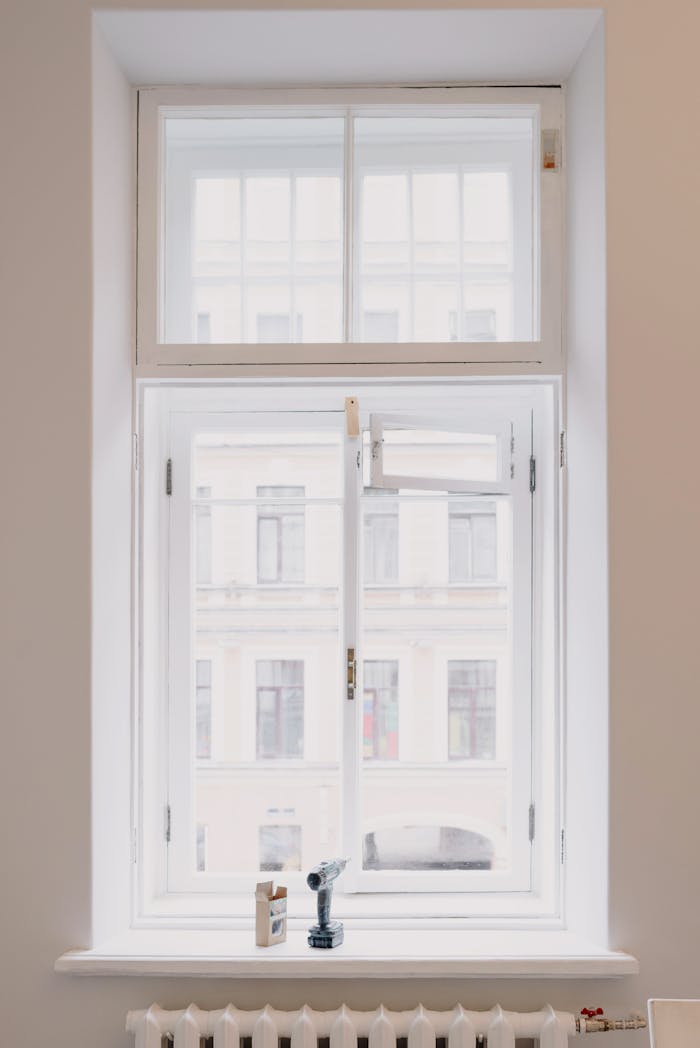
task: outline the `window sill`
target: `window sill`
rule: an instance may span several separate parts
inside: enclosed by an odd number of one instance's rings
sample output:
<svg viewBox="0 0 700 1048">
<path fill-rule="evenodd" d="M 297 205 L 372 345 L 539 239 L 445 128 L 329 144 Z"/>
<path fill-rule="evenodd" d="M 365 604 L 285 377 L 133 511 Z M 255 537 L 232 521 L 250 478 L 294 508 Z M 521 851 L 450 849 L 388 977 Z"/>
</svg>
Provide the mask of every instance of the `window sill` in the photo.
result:
<svg viewBox="0 0 700 1048">
<path fill-rule="evenodd" d="M 307 947 L 305 929 L 290 929 L 287 942 L 270 948 L 255 947 L 253 928 L 210 931 L 194 930 L 131 930 L 94 948 L 67 951 L 55 962 L 55 971 L 83 975 L 135 975 L 245 978 L 368 977 L 372 978 L 491 977 L 526 978 L 607 978 L 639 974 L 639 963 L 632 955 L 591 945 L 563 931 L 526 932 L 442 930 L 371 930 L 346 928 L 346 943 L 327 953 Z"/>
</svg>

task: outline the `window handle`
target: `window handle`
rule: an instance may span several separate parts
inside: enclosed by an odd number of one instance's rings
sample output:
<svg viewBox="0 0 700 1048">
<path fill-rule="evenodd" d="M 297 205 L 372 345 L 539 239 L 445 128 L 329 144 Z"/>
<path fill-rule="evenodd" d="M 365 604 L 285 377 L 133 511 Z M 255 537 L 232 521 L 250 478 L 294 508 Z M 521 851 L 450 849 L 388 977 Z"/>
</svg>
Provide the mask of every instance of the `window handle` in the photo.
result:
<svg viewBox="0 0 700 1048">
<path fill-rule="evenodd" d="M 355 699 L 356 679 L 356 667 L 355 648 L 347 648 L 347 655 L 346 669 L 347 699 L 351 701 Z"/>
</svg>

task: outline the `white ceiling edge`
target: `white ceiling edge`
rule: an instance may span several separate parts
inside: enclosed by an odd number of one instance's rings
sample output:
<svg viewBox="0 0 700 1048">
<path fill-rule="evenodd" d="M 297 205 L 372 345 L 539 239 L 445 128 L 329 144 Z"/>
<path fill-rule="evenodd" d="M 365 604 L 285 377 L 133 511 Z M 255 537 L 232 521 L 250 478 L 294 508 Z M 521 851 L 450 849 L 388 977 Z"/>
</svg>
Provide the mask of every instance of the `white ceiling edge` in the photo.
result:
<svg viewBox="0 0 700 1048">
<path fill-rule="evenodd" d="M 99 11 L 93 16 L 108 46 L 130 82 L 137 85 L 198 84 L 212 86 L 327 86 L 401 84 L 561 84 L 568 78 L 601 15 L 600 9 L 572 9 L 523 10 L 375 10 Z"/>
</svg>

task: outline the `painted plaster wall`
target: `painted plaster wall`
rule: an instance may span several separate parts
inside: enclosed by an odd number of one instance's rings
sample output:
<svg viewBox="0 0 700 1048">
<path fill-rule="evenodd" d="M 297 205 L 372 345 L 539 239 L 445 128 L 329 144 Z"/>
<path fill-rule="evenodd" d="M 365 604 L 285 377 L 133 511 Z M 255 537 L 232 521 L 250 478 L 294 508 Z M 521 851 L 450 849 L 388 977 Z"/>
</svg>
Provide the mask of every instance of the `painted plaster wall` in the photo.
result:
<svg viewBox="0 0 700 1048">
<path fill-rule="evenodd" d="M 5 0 L 0 17 L 0 125 L 3 129 L 0 186 L 2 355 L 3 537 L 2 667 L 4 707 L 0 788 L 2 817 L 0 1006 L 3 1044 L 71 1048 L 76 1043 L 125 1048 L 124 1012 L 155 1000 L 171 1008 L 195 998 L 203 1008 L 234 999 L 240 1006 L 310 1004 L 406 1007 L 416 1002 L 446 1008 L 457 999 L 472 1006 L 536 1007 L 546 999 L 562 1009 L 597 1003 L 609 1009 L 642 1007 L 647 996 L 694 996 L 700 988 L 698 878 L 700 848 L 697 821 L 700 647 L 697 641 L 700 513 L 695 444 L 696 389 L 700 378 L 696 310 L 696 246 L 700 241 L 697 41 L 700 36 L 700 9 L 693 0 L 607 0 L 608 367 L 611 717 L 610 942 L 639 956 L 641 976 L 616 982 L 562 981 L 289 982 L 80 979 L 53 974 L 53 961 L 63 950 L 90 941 L 91 424 L 92 402 L 90 7 L 88 0 Z M 645 1034 L 622 1034 L 614 1045 L 645 1044 Z M 561 0 L 543 7 L 590 6 Z M 136 6 L 175 7 L 153 0 Z"/>
</svg>

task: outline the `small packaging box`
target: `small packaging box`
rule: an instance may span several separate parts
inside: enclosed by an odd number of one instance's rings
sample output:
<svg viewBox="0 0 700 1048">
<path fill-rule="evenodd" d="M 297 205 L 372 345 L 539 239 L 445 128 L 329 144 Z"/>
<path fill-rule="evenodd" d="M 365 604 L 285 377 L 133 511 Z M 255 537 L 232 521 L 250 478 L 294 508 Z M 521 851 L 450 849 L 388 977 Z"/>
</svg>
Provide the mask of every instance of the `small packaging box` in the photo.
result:
<svg viewBox="0 0 700 1048">
<path fill-rule="evenodd" d="M 275 892 L 273 881 L 261 882 L 256 885 L 256 946 L 270 946 L 286 941 L 287 925 L 287 887 L 278 886 Z"/>
</svg>

